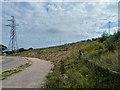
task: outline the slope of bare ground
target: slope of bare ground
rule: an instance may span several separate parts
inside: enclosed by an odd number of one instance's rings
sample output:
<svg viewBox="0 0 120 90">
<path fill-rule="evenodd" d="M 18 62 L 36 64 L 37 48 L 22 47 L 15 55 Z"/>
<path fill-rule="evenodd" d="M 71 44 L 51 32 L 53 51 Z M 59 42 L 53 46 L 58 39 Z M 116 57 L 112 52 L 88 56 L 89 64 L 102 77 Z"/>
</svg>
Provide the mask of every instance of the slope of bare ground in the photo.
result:
<svg viewBox="0 0 120 90">
<path fill-rule="evenodd" d="M 19 57 L 20 56 L 25 57 L 33 57 L 42 59 L 54 62 L 58 62 L 57 61 L 59 62 L 61 60 L 65 60 L 65 59 L 70 57 L 76 55 L 76 52 L 78 52 L 80 48 L 81 47 L 86 44 L 87 44 L 87 40 L 86 42 L 84 41 L 79 42 L 70 44 L 66 44 L 61 46 L 50 47 L 46 48 L 36 49 L 31 50 L 20 53 Z"/>
<path fill-rule="evenodd" d="M 44 83 L 45 79 L 46 79 L 46 75 L 50 72 L 50 69 L 54 66 L 48 61 L 47 61 L 35 58 L 27 58 L 33 62 L 33 63 L 32 65 L 21 72 L 18 73 L 13 75 L 6 79 L 2 81 L 2 88 L 41 88 L 43 83 Z"/>
</svg>

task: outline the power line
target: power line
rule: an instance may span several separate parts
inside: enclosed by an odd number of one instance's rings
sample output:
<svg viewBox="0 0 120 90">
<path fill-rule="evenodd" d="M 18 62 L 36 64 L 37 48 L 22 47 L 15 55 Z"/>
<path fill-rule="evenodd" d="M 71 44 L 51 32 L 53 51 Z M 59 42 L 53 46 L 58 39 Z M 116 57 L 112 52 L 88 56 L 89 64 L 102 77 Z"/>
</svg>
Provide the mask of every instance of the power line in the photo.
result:
<svg viewBox="0 0 120 90">
<path fill-rule="evenodd" d="M 9 43 L 8 50 L 13 52 L 14 54 L 18 48 L 17 41 L 16 28 L 17 25 L 18 26 L 17 24 L 16 26 L 15 18 L 14 16 L 10 16 L 13 18 L 8 20 L 9 21 L 12 23 L 8 25 L 4 25 L 10 27 L 11 27 L 10 35 L 10 39 Z"/>
</svg>

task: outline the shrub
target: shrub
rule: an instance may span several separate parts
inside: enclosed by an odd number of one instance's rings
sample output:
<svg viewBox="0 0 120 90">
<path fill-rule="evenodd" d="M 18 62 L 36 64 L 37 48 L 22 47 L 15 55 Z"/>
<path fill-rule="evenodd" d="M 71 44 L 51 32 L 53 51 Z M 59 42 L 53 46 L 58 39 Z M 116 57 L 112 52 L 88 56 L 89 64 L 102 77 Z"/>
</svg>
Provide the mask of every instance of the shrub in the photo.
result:
<svg viewBox="0 0 120 90">
<path fill-rule="evenodd" d="M 108 35 L 106 32 L 103 32 L 102 36 L 99 40 L 100 43 L 101 41 L 101 43 L 105 41 L 109 36 Z"/>
<path fill-rule="evenodd" d="M 22 48 L 21 48 L 17 51 L 19 52 L 28 51 L 26 49 Z"/>
<path fill-rule="evenodd" d="M 115 49 L 116 51 L 117 45 L 115 42 L 111 43 L 112 42 L 107 42 L 106 45 L 106 49 L 107 47 L 108 51 L 110 51 L 114 52 Z"/>
</svg>

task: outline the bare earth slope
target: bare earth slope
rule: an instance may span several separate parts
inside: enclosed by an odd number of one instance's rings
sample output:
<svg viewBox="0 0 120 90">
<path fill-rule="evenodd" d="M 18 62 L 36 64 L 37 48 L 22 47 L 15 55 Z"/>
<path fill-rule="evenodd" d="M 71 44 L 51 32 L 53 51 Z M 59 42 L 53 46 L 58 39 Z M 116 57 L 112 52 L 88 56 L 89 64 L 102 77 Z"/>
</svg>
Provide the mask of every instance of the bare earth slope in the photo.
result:
<svg viewBox="0 0 120 90">
<path fill-rule="evenodd" d="M 50 72 L 50 69 L 54 66 L 48 61 L 47 61 L 35 58 L 27 58 L 33 62 L 33 64 L 29 67 L 21 72 L 18 73 L 13 75 L 6 79 L 2 81 L 2 87 L 5 88 L 41 88 L 43 83 L 44 83 L 44 82 L 46 78 L 45 76 Z"/>
</svg>

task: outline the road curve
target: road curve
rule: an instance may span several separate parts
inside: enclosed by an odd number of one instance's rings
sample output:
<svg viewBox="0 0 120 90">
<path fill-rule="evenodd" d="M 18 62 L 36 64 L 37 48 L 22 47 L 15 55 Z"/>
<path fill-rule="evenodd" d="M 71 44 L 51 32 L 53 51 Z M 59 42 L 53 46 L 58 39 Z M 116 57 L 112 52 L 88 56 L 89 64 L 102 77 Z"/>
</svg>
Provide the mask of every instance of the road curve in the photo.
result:
<svg viewBox="0 0 120 90">
<path fill-rule="evenodd" d="M 23 58 L 17 57 L 3 57 L 5 56 L 2 57 L 3 61 L 1 62 L 0 63 L 2 63 L 2 72 L 6 71 L 7 70 L 15 68 L 20 66 L 21 65 L 25 64 L 26 62 L 27 64 L 27 60 Z"/>
<path fill-rule="evenodd" d="M 33 62 L 33 63 L 32 65 L 21 72 L 20 72 L 16 74 L 14 74 L 8 78 L 2 81 L 2 88 L 41 88 L 43 83 L 44 83 L 45 79 L 46 79 L 46 75 L 50 72 L 50 70 L 53 66 L 50 61 L 47 61 L 35 58 L 27 58 Z"/>
</svg>

